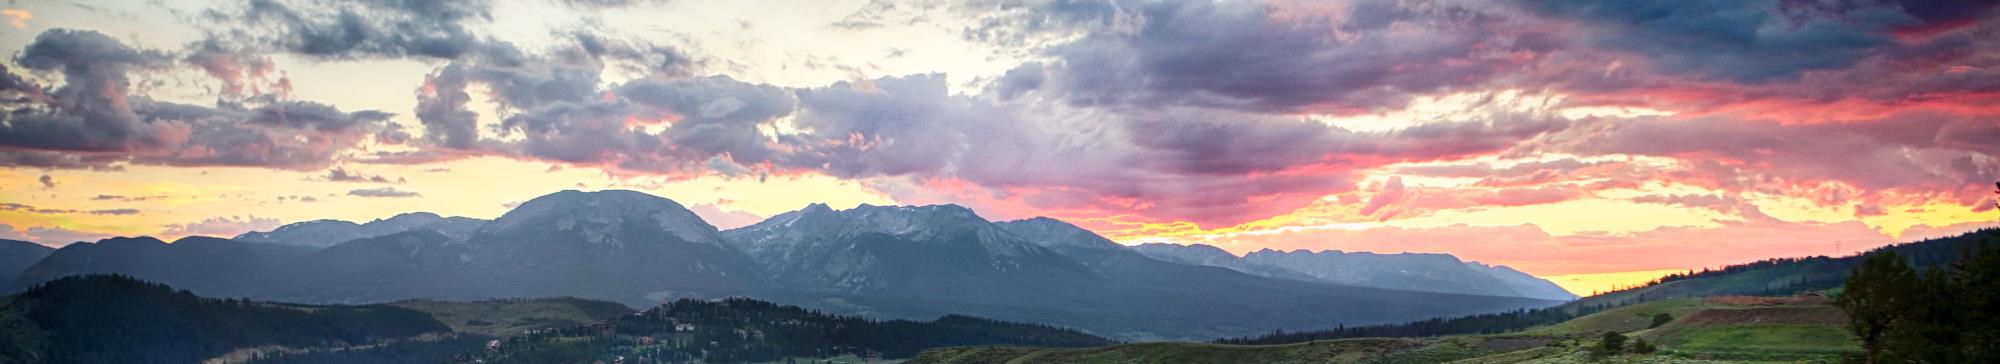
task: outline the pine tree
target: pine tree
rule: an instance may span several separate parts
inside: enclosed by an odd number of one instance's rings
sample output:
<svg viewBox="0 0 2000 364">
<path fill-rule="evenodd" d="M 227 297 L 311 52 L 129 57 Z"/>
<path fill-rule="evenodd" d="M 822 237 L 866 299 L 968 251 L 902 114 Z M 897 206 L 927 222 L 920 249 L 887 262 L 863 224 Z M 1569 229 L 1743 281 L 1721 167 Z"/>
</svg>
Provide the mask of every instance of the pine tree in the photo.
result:
<svg viewBox="0 0 2000 364">
<path fill-rule="evenodd" d="M 1623 351 L 1627 337 L 1617 332 L 1606 332 L 1602 338 L 1600 345 L 1594 353 L 1598 356 L 1606 356 L 1619 354 Z"/>
<path fill-rule="evenodd" d="M 1649 328 L 1657 328 L 1670 322 L 1674 319 L 1670 314 L 1666 313 L 1659 313 L 1652 318 L 1652 322 Z"/>
<path fill-rule="evenodd" d="M 1657 348 L 1653 345 L 1646 342 L 1643 338 L 1635 339 L 1632 345 L 1632 352 L 1640 354 L 1649 354 L 1655 352 Z"/>
<path fill-rule="evenodd" d="M 1968 348 L 1963 358 L 1968 362 L 1993 363 L 2000 362 L 2000 243 L 1989 238 L 1982 240 L 1981 248 L 1975 254 L 1960 261 L 1957 266 L 1958 276 L 1954 285 L 1958 293 L 1958 302 L 1955 306 L 1964 314 L 1958 320 L 1963 344 Z"/>
<path fill-rule="evenodd" d="M 1911 291 L 1918 283 L 1914 270 L 1893 250 L 1886 251 L 1868 256 L 1847 280 L 1845 289 L 1834 302 L 1851 316 L 1848 329 L 1863 341 L 1863 346 L 1871 364 L 1881 353 L 1889 330 L 1903 319 L 1908 305 L 1913 304 Z"/>
</svg>

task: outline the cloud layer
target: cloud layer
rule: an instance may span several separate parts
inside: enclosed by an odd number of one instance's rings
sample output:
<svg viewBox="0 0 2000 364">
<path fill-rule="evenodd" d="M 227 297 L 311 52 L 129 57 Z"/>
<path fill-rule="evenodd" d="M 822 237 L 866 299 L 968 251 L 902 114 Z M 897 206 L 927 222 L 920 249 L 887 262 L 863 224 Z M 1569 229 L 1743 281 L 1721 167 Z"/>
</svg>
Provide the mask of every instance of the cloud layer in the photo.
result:
<svg viewBox="0 0 2000 364">
<path fill-rule="evenodd" d="M 844 81 L 785 86 L 737 71 L 743 61 L 703 50 L 721 43 L 579 26 L 555 28 L 532 40 L 493 30 L 517 24 L 488 1 L 355 2 L 255 0 L 202 11 L 201 39 L 179 47 L 141 46 L 93 30 L 57 28 L 40 33 L 0 70 L 0 164 L 10 168 L 115 170 L 129 166 L 239 166 L 315 172 L 314 180 L 390 184 L 401 179 L 353 171 L 346 166 L 441 163 L 481 156 L 600 169 L 615 177 L 759 179 L 818 174 L 862 183 L 901 202 L 963 202 L 995 216 L 1057 215 L 1128 239 L 1161 232 L 1217 233 L 1308 222 L 1389 224 L 1447 213 L 1600 200 L 1703 211 L 1729 217 L 1725 231 L 1775 231 L 1794 223 L 1763 207 L 1795 200 L 1864 220 L 1896 214 L 1893 207 L 1984 211 L 1992 203 L 1986 185 L 2000 177 L 2000 79 L 2000 10 L 1985 2 L 1678 1 L 1651 3 L 1547 1 L 986 1 L 926 6 L 869 6 L 827 28 L 852 33 L 937 17 L 955 40 L 1004 48 L 990 59 L 1019 59 L 991 75 L 920 73 L 856 75 Z M 404 89 L 353 91 L 413 95 L 410 110 L 378 110 L 296 98 L 279 59 L 329 63 L 407 61 L 429 67 Z M 158 101 L 144 82 L 176 73 L 200 74 L 213 106 Z M 589 0 L 566 7 L 585 14 L 661 4 Z M 346 187 L 349 197 L 423 197 L 414 190 Z M 1704 238 L 1705 231 L 1661 229 L 1656 240 Z M 1557 236 L 1545 240 L 1581 246 L 1591 237 Z M 1851 232 L 1854 225 L 1826 223 L 1810 229 Z"/>
</svg>

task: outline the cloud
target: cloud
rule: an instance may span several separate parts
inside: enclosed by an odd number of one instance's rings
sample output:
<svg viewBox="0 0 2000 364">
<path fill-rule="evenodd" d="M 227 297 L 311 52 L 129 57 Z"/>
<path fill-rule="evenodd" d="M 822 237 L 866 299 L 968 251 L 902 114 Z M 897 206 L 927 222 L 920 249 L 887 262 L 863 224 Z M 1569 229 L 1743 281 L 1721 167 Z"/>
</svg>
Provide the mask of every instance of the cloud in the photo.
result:
<svg viewBox="0 0 2000 364">
<path fill-rule="evenodd" d="M 318 177 L 323 180 L 338 182 L 361 182 L 384 183 L 403 183 L 404 179 L 399 177 L 393 180 L 380 175 L 369 175 L 350 171 L 342 167 L 337 167 L 327 170 L 326 174 Z"/>
<path fill-rule="evenodd" d="M 283 1 L 252 1 L 240 15 L 212 11 L 206 15 L 211 21 L 242 21 L 247 27 L 223 34 L 228 41 L 327 59 L 392 58 L 412 57 L 455 58 L 477 50 L 486 39 L 471 32 L 464 22 L 479 19 L 490 19 L 490 3 L 482 0 L 467 1 L 370 1 L 347 3 L 352 6 L 321 6 L 311 3 L 299 4 Z"/>
<path fill-rule="evenodd" d="M 40 34 L 15 57 L 14 62 L 31 71 L 60 71 L 65 82 L 52 93 L 47 108 L 8 113 L 5 123 L 0 123 L 0 145 L 19 148 L 60 151 L 119 151 L 161 147 L 172 142 L 170 128 L 145 122 L 135 112 L 127 96 L 130 83 L 126 73 L 131 69 L 157 67 L 168 63 L 168 56 L 161 52 L 133 49 L 112 38 L 93 31 L 54 29 Z"/>
<path fill-rule="evenodd" d="M 33 18 L 33 13 L 25 9 L 11 9 L 0 9 L 0 16 L 7 17 L 8 25 L 18 30 L 26 29 L 27 25 L 27 21 Z"/>
<path fill-rule="evenodd" d="M 248 104 L 225 102 L 209 107 L 162 102 L 132 95 L 127 72 L 172 64 L 166 52 L 130 48 L 113 38 L 91 31 L 57 29 L 42 33 L 15 60 L 30 70 L 60 70 L 65 82 L 45 99 L 29 101 L 35 106 L 4 114 L 0 129 L 0 160 L 17 166 L 108 169 L 118 162 L 184 166 L 249 166 L 306 170 L 330 164 L 337 153 L 369 138 L 397 133 L 386 121 L 390 114 L 368 110 L 345 112 L 328 105 L 304 101 L 266 100 Z"/>
<path fill-rule="evenodd" d="M 139 210 L 130 208 L 98 209 L 92 210 L 60 209 L 51 209 L 39 208 L 29 205 L 18 203 L 0 203 L 0 211 L 11 211 L 38 214 L 81 214 L 104 215 L 134 215 L 139 213 Z"/>
<path fill-rule="evenodd" d="M 719 206 L 712 204 L 694 204 L 687 207 L 693 212 L 702 217 L 702 219 L 720 229 L 731 229 L 750 225 L 760 222 L 766 218 L 755 214 L 733 210 L 725 210 Z"/>
<path fill-rule="evenodd" d="M 2000 177 L 2000 148 L 1988 143 L 1963 143 L 1964 135 L 1976 136 L 2000 130 L 1987 116 L 1967 117 L 1947 114 L 1911 113 L 1871 120 L 1839 123 L 1796 124 L 1714 117 L 1691 118 L 1647 118 L 1598 123 L 1589 127 L 1569 129 L 1550 139 L 1562 142 L 1532 147 L 1540 151 L 1585 154 L 1616 154 L 1670 157 L 1683 162 L 1671 176 L 1674 182 L 1729 191 L 1760 191 L 1812 198 L 1830 206 L 1852 204 L 1850 198 L 1899 192 L 1923 194 L 1939 192 L 1968 199 L 1984 197 L 1984 187 Z M 1846 187 L 1847 194 L 1824 189 L 1823 182 L 1832 182 Z"/>
<path fill-rule="evenodd" d="M 162 199 L 169 197 L 164 195 L 133 196 L 100 194 L 90 199 L 94 201 L 144 201 Z"/>
<path fill-rule="evenodd" d="M 1045 53 L 1056 59 L 1047 78 L 1059 88 L 1051 91 L 1076 104 L 1192 105 L 1272 112 L 1311 110 L 1344 112 L 1399 107 L 1414 95 L 1476 87 L 1527 63 L 1556 46 L 1525 26 L 1511 26 L 1498 10 L 1445 2 L 1358 1 L 1336 7 L 1289 6 L 1283 3 L 1187 1 L 1137 2 L 1047 2 L 1027 2 L 1029 10 L 1012 19 L 996 19 L 996 24 L 1016 28 L 1001 33 L 1081 33 L 1076 40 L 1048 46 Z M 975 40 L 988 40 L 994 28 L 971 34 Z M 1019 40 L 1018 35 L 998 38 L 1000 44 Z"/>
<path fill-rule="evenodd" d="M 1750 220 L 1776 220 L 1763 213 L 1759 207 L 1753 203 L 1740 197 L 1735 196 L 1688 194 L 1660 194 L 1658 195 L 1643 195 L 1632 198 L 1633 202 L 1672 205 L 1710 210 L 1720 213 L 1735 215 Z"/>
<path fill-rule="evenodd" d="M 263 231 L 277 228 L 281 223 L 275 218 L 262 218 L 254 216 L 217 216 L 193 222 L 169 224 L 161 226 L 165 229 L 159 235 L 166 237 L 204 236 L 223 237 L 232 237 L 250 231 Z"/>
<path fill-rule="evenodd" d="M 0 239 L 7 239 L 33 242 L 52 247 L 61 247 L 75 242 L 92 241 L 113 237 L 109 234 L 72 230 L 58 226 L 50 227 L 37 226 L 19 230 L 10 224 L 0 223 Z"/>
<path fill-rule="evenodd" d="M 1803 72 L 1850 67 L 1869 57 L 1895 52 L 1905 46 L 1896 39 L 1896 32 L 1947 24 L 1978 16 L 1994 5 L 1990 3 L 1943 3 L 1916 1 L 1850 2 L 1734 1 L 1678 1 L 1666 3 L 1595 2 L 1586 4 L 1558 1 L 1529 0 L 1515 2 L 1529 11 L 1547 18 L 1578 22 L 1585 28 L 1580 31 L 1592 47 L 1634 55 L 1629 59 L 1646 62 L 1651 69 L 1666 74 L 1689 75 L 1743 82 L 1762 82 L 1799 77 Z"/>
<path fill-rule="evenodd" d="M 49 175 L 44 174 L 38 178 L 38 182 L 42 185 L 44 189 L 51 189 L 57 186 L 57 182 Z"/>
<path fill-rule="evenodd" d="M 398 190 L 392 187 L 380 187 L 382 188 L 362 189 L 358 189 L 350 190 L 346 195 L 354 196 L 376 198 L 399 198 L 418 197 L 421 195 L 415 192 Z"/>
<path fill-rule="evenodd" d="M 1407 196 L 1406 191 L 1400 176 L 1390 178 L 1367 202 L 1360 212 L 1364 215 L 1377 216 L 1377 220 L 1385 220 L 1394 216 L 1394 211 L 1383 212 L 1383 208 L 1399 202 Z M 1379 216 L 1376 212 L 1382 212 Z"/>
<path fill-rule="evenodd" d="M 269 57 L 238 50 L 226 49 L 227 45 L 211 40 L 196 45 L 182 60 L 199 68 L 223 83 L 220 94 L 227 97 L 240 97 L 248 95 L 262 94 L 261 86 L 252 82 L 265 78 L 275 70 L 275 65 Z"/>
</svg>

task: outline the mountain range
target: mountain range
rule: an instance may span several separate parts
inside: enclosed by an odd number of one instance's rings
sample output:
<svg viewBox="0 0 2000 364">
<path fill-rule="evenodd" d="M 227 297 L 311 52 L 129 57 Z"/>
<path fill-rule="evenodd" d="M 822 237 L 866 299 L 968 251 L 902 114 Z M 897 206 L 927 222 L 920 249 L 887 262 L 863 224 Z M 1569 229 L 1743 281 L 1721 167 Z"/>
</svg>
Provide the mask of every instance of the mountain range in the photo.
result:
<svg viewBox="0 0 2000 364">
<path fill-rule="evenodd" d="M 1507 267 L 1464 261 L 1448 254 L 1414 253 L 1382 254 L 1367 252 L 1345 252 L 1337 250 L 1312 251 L 1304 250 L 1283 251 L 1264 249 L 1239 257 L 1215 247 L 1202 244 L 1181 245 L 1149 242 L 1133 249 L 1157 260 L 1221 267 L 1272 278 L 1313 280 L 1337 284 L 1416 291 L 1522 297 L 1556 300 L 1572 300 L 1579 297 L 1550 282 Z"/>
<path fill-rule="evenodd" d="M 189 237 L 170 243 L 151 238 L 115 238 L 64 246 L 25 268 L 3 288 L 11 292 L 65 276 L 96 273 L 122 274 L 184 288 L 200 295 L 321 304 L 361 304 L 413 299 L 474 300 L 491 298 L 573 296 L 646 307 L 675 299 L 745 296 L 843 314 L 885 318 L 925 319 L 960 314 L 1066 326 L 1121 340 L 1199 339 L 1321 327 L 1382 323 L 1549 306 L 1567 298 L 1518 290 L 1476 290 L 1463 286 L 1497 282 L 1509 269 L 1435 258 L 1455 265 L 1396 267 L 1393 259 L 1377 265 L 1396 271 L 1452 268 L 1448 279 L 1383 282 L 1338 280 L 1336 275 L 1298 265 L 1234 259 L 1248 268 L 1181 260 L 1150 252 L 1162 247 L 1127 248 L 1079 227 L 1046 217 L 994 223 L 959 205 L 861 206 L 841 211 L 818 203 L 744 227 L 722 232 L 672 200 L 633 191 L 561 192 L 534 198 L 492 221 L 414 213 L 358 224 L 329 220 L 308 221 L 231 238 Z M 1439 288 L 1423 284 L 1461 284 Z"/>
</svg>

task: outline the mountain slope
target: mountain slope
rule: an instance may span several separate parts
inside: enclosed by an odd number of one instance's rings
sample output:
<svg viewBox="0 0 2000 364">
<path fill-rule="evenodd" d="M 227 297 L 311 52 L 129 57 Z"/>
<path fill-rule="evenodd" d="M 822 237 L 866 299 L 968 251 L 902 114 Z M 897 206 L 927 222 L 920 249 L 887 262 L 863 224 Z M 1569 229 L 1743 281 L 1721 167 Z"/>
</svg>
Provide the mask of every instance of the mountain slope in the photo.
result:
<svg viewBox="0 0 2000 364">
<path fill-rule="evenodd" d="M 451 281 L 470 252 L 469 246 L 454 243 L 454 239 L 429 229 L 420 229 L 376 237 L 357 239 L 312 252 L 287 264 L 282 273 L 271 274 L 253 285 L 263 288 L 258 297 L 297 302 L 353 304 L 385 302 L 416 298 L 474 299 Z"/>
<path fill-rule="evenodd" d="M 1406 290 L 1498 296 L 1523 296 L 1498 280 L 1482 272 L 1472 270 L 1455 257 L 1447 254 L 1423 254 L 1419 253 L 1381 254 L 1366 252 L 1350 253 L 1336 250 L 1312 251 L 1303 250 L 1283 251 L 1264 249 L 1244 255 L 1243 260 L 1250 263 L 1284 268 L 1304 273 L 1329 282 L 1362 286 Z"/>
<path fill-rule="evenodd" d="M 14 279 L 23 271 L 55 251 L 55 249 L 36 243 L 23 241 L 0 239 L 0 287 Z"/>
<path fill-rule="evenodd" d="M 1579 296 L 1564 289 L 1550 281 L 1521 272 L 1510 267 L 1498 265 L 1488 265 L 1478 262 L 1468 261 L 1464 264 L 1475 271 L 1483 273 L 1498 280 L 1510 289 L 1524 297 L 1555 300 L 1573 300 L 1579 298 Z"/>
<path fill-rule="evenodd" d="M 105 239 L 94 243 L 84 242 L 64 246 L 22 272 L 0 292 L 15 292 L 35 284 L 67 276 L 90 274 L 121 274 L 172 285 L 208 296 L 225 297 L 261 296 L 258 288 L 245 278 L 261 277 L 281 271 L 288 261 L 312 252 L 312 248 L 284 245 L 235 242 L 231 240 L 198 236 L 182 238 L 171 244 L 150 237 Z"/>
<path fill-rule="evenodd" d="M 1810 257 L 1769 259 L 1684 274 L 1673 274 L 1641 287 L 1611 292 L 1584 298 L 1565 306 L 1612 306 L 1640 303 L 1658 299 L 1720 295 L 1784 295 L 1825 290 L 1841 286 L 1852 271 L 1867 255 L 1887 251 L 1894 251 L 1907 258 L 1914 268 L 1925 269 L 1940 267 L 1958 260 L 1969 252 L 1976 252 L 1980 244 L 2000 244 L 2000 229 L 1988 228 L 1953 236 L 1901 243 L 1874 249 L 1863 253 L 1842 257 L 1814 256 Z"/>
</svg>

